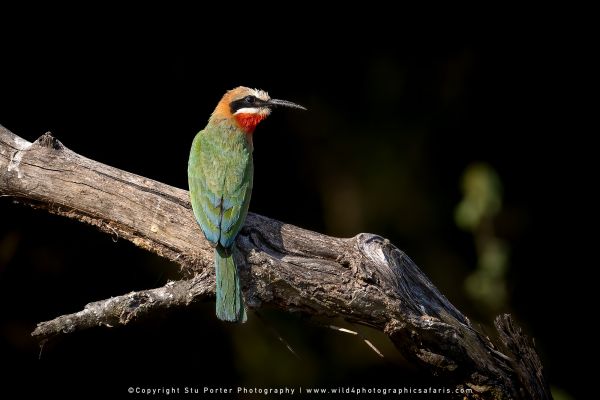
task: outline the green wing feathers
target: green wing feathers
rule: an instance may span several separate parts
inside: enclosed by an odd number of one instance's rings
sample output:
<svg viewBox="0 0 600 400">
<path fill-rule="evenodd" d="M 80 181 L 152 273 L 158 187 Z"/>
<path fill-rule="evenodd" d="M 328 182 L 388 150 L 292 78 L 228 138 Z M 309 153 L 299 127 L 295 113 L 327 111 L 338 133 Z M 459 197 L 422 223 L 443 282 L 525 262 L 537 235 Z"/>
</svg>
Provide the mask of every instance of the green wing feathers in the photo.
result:
<svg viewBox="0 0 600 400">
<path fill-rule="evenodd" d="M 251 151 L 246 141 L 245 134 L 229 130 L 223 127 L 214 127 L 200 132 L 194 140 L 188 166 L 188 176 L 192 206 L 197 221 L 208 240 L 215 245 L 219 243 L 225 248 L 231 247 L 245 220 L 248 210 L 251 195 L 253 180 L 253 165 Z"/>
</svg>

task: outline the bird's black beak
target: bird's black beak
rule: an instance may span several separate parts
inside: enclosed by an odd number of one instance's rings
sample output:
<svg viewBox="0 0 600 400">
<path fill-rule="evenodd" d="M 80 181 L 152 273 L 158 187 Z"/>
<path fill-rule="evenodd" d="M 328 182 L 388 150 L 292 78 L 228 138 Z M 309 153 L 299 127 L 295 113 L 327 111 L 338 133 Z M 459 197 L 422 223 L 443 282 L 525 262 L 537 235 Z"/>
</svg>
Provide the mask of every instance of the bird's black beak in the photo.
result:
<svg viewBox="0 0 600 400">
<path fill-rule="evenodd" d="M 306 108 L 302 106 L 286 100 L 275 99 L 271 99 L 267 101 L 267 106 L 271 108 L 274 108 L 280 106 L 299 109 L 303 110 L 307 110 Z"/>
</svg>

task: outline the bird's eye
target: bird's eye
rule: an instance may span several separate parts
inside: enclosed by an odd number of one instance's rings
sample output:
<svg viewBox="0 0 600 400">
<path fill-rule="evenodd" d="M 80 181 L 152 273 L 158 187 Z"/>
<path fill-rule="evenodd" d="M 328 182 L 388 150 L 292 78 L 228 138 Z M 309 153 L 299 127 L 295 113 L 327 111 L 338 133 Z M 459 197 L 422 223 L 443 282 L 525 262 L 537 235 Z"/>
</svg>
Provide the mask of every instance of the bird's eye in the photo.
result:
<svg viewBox="0 0 600 400">
<path fill-rule="evenodd" d="M 247 104 L 254 104 L 256 99 L 255 98 L 254 96 L 246 96 L 245 99 L 244 99 Z"/>
</svg>

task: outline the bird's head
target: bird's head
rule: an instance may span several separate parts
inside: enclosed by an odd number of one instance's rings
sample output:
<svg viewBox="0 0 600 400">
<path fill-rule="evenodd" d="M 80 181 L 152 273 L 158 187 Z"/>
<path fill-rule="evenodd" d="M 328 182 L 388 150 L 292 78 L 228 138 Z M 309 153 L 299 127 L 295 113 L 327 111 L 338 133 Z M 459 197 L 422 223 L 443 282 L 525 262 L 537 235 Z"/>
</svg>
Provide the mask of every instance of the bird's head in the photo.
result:
<svg viewBox="0 0 600 400">
<path fill-rule="evenodd" d="M 286 100 L 273 99 L 264 91 L 240 86 L 227 92 L 223 97 L 212 114 L 211 119 L 233 119 L 246 133 L 252 133 L 258 124 L 271 114 L 272 109 L 280 106 L 307 110 L 304 107 Z"/>
</svg>

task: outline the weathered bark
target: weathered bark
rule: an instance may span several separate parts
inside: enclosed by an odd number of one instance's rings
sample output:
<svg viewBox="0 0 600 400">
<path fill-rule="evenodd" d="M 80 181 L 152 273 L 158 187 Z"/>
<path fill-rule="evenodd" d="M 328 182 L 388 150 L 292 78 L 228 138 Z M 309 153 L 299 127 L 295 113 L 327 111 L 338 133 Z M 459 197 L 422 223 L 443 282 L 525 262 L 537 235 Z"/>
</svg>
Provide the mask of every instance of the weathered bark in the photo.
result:
<svg viewBox="0 0 600 400">
<path fill-rule="evenodd" d="M 309 231 L 265 217 L 250 213 L 237 241 L 245 297 L 250 308 L 257 308 L 266 303 L 284 310 L 316 315 L 337 316 L 384 331 L 404 356 L 433 373 L 456 383 L 457 387 L 470 388 L 481 398 L 551 398 L 542 374 L 541 364 L 529 339 L 524 336 L 507 315 L 497 320 L 503 351 L 499 351 L 488 338 L 476 331 L 469 322 L 433 285 L 407 255 L 383 238 L 370 234 L 361 234 L 349 239 L 335 238 Z M 39 341 L 99 325 L 112 326 L 121 325 L 173 307 L 184 307 L 214 294 L 213 250 L 203 237 L 194 219 L 186 190 L 179 189 L 87 159 L 71 151 L 47 133 L 33 143 L 29 143 L 0 126 L 0 196 L 8 196 L 20 202 L 93 225 L 105 232 L 131 241 L 141 247 L 181 265 L 182 280 L 170 283 L 161 288 L 142 291 L 91 303 L 82 311 L 39 324 L 33 334 Z"/>
</svg>

